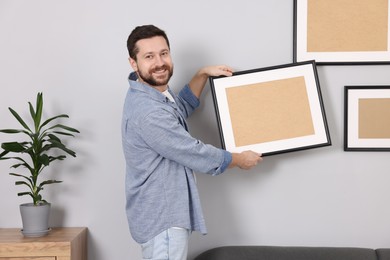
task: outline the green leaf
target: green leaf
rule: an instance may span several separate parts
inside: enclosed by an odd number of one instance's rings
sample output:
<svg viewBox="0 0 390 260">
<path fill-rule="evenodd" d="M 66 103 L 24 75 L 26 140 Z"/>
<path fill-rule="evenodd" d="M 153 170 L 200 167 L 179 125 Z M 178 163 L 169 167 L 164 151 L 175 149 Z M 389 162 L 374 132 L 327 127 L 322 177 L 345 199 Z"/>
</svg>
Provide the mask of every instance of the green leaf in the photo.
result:
<svg viewBox="0 0 390 260">
<path fill-rule="evenodd" d="M 33 185 L 32 180 L 28 177 L 20 174 L 14 173 L 9 173 L 9 175 L 10 175 L 23 178 L 27 180 L 31 185 L 32 187 Z"/>
<path fill-rule="evenodd" d="M 73 151 L 65 147 L 65 145 L 61 143 L 54 140 L 47 140 L 53 145 L 50 145 L 54 148 L 57 148 L 62 150 L 70 155 L 74 157 L 76 157 L 76 153 Z"/>
<path fill-rule="evenodd" d="M 65 155 L 61 155 L 59 156 L 55 156 L 57 157 L 50 156 L 50 162 L 51 162 L 55 160 L 63 160 L 67 157 Z"/>
<path fill-rule="evenodd" d="M 27 166 L 29 165 L 25 162 L 23 163 L 18 163 L 11 166 L 10 168 L 16 168 L 14 169 L 21 167 L 19 166 L 23 166 L 27 168 L 29 168 Z M 21 161 L 24 159 L 19 160 Z"/>
<path fill-rule="evenodd" d="M 45 185 L 57 183 L 62 183 L 62 181 L 52 180 L 48 180 L 44 181 L 39 184 L 39 188 L 41 188 Z"/>
<path fill-rule="evenodd" d="M 30 114 L 32 119 L 34 119 L 36 117 L 36 113 L 34 109 L 34 108 L 30 102 L 28 102 L 29 106 Z"/>
<path fill-rule="evenodd" d="M 39 131 L 40 127 L 41 117 L 42 119 L 43 105 L 43 95 L 41 92 L 37 94 L 36 103 L 36 113 L 34 118 L 33 116 L 35 127 L 35 131 Z"/>
<path fill-rule="evenodd" d="M 19 153 L 27 151 L 26 150 L 26 148 L 24 146 L 25 143 L 13 142 L 9 142 L 5 143 L 2 143 L 1 147 L 6 151 L 11 152 Z"/>
<path fill-rule="evenodd" d="M 26 176 L 20 174 L 14 173 L 9 173 L 9 175 L 20 177 L 27 178 Z"/>
<path fill-rule="evenodd" d="M 10 134 L 14 134 L 24 132 L 24 130 L 10 129 L 1 129 L 0 132 Z"/>
<path fill-rule="evenodd" d="M 63 114 L 47 119 L 40 127 L 42 130 L 42 126 L 43 127 L 52 121 L 59 118 L 69 118 L 69 116 L 65 114 Z"/>
<path fill-rule="evenodd" d="M 15 164 L 10 167 L 11 168 L 17 168 L 21 166 L 27 167 L 27 163 L 17 163 L 19 164 Z"/>
<path fill-rule="evenodd" d="M 57 131 L 54 131 L 52 132 L 58 134 L 63 135 L 70 136 L 74 137 L 74 135 L 69 133 Z"/>
<path fill-rule="evenodd" d="M 9 153 L 9 151 L 3 151 L 0 155 L 0 160 L 3 160 L 10 159 L 8 158 L 3 157 Z"/>
<path fill-rule="evenodd" d="M 15 168 L 15 169 L 21 166 L 24 166 L 24 164 L 20 163 L 19 164 L 15 164 L 9 167 L 11 168 Z"/>
<path fill-rule="evenodd" d="M 23 158 L 19 157 L 9 157 L 6 159 L 13 159 L 23 162 L 22 164 L 24 165 L 28 165 L 28 164 Z"/>
<path fill-rule="evenodd" d="M 10 112 L 14 115 L 14 116 L 24 128 L 31 132 L 30 128 L 28 126 L 18 114 L 16 111 L 9 107 Z"/>
<path fill-rule="evenodd" d="M 59 142 L 61 142 L 61 141 L 58 137 L 53 134 L 48 134 L 49 138 L 55 140 Z"/>
<path fill-rule="evenodd" d="M 24 181 L 17 181 L 16 180 L 15 185 L 25 185 L 29 187 L 31 190 L 31 185 L 28 183 Z"/>
<path fill-rule="evenodd" d="M 32 196 L 32 193 L 30 192 L 21 192 L 16 195 L 21 196 L 28 195 Z"/>
<path fill-rule="evenodd" d="M 42 155 L 38 157 L 38 162 L 44 164 L 42 165 L 48 166 L 50 162 L 49 156 L 45 154 Z"/>
<path fill-rule="evenodd" d="M 58 125 L 55 125 L 49 128 L 49 129 L 60 128 L 64 129 L 71 132 L 80 133 L 78 130 L 71 127 L 60 124 L 56 124 Z"/>
</svg>

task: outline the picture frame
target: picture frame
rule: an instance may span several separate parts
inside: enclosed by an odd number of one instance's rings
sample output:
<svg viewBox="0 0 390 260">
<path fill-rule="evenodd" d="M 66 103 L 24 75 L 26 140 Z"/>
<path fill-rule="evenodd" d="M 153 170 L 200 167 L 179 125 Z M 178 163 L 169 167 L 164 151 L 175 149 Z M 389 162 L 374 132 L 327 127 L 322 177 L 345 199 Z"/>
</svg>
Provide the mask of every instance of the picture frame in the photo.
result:
<svg viewBox="0 0 390 260">
<path fill-rule="evenodd" d="M 344 119 L 344 151 L 390 151 L 390 86 L 384 86 L 345 86 L 344 93 L 345 98 Z"/>
<path fill-rule="evenodd" d="M 359 64 L 363 65 L 378 64 L 390 64 L 390 7 L 389 0 L 358 0 L 354 1 L 346 0 L 294 0 L 294 25 L 293 56 L 294 62 L 298 62 L 306 60 L 316 60 L 317 65 L 350 65 Z"/>
<path fill-rule="evenodd" d="M 258 152 L 265 156 L 314 148 L 331 145 L 331 141 L 318 78 L 315 61 L 305 61 L 305 62 L 286 64 L 271 67 L 235 72 L 229 77 L 222 76 L 209 78 L 220 135 L 222 148 L 232 152 L 239 152 L 250 150 Z"/>
</svg>

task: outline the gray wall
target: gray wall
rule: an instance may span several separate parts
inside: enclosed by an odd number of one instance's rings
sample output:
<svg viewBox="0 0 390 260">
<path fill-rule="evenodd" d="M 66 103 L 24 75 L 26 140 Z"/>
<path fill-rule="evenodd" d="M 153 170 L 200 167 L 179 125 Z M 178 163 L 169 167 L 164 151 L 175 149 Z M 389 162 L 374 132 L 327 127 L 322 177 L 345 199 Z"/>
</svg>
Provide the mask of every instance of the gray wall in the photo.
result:
<svg viewBox="0 0 390 260">
<path fill-rule="evenodd" d="M 170 38 L 175 69 L 171 87 L 176 90 L 188 81 L 196 70 L 204 65 L 227 64 L 238 70 L 244 70 L 292 62 L 293 16 L 293 0 L 261 1 L 190 1 L 168 0 L 164 1 L 84 0 L 51 1 L 47 0 L 1 0 L 0 5 L 0 84 L 2 91 L 0 97 L 0 128 L 17 127 L 16 123 L 7 110 L 8 105 L 27 115 L 27 101 L 33 101 L 38 91 L 43 91 L 47 116 L 62 113 L 71 115 L 67 123 L 81 130 L 81 136 L 67 141 L 78 153 L 78 157 L 55 165 L 46 174 L 65 181 L 60 185 L 48 187 L 44 192 L 53 204 L 52 226 L 87 226 L 89 230 L 89 260 L 140 259 L 139 248 L 129 235 L 124 209 L 124 163 L 120 139 L 120 121 L 124 97 L 128 87 L 126 77 L 130 71 L 125 43 L 129 33 L 136 25 L 152 23 L 166 30 Z M 212 247 L 224 245 L 284 245 L 390 247 L 390 210 L 388 206 L 390 195 L 389 154 L 372 152 L 344 152 L 342 148 L 343 136 L 343 86 L 353 84 L 390 84 L 389 66 L 351 66 L 339 67 L 323 66 L 318 69 L 333 146 L 268 157 L 257 167 L 251 171 L 229 170 L 222 176 L 214 177 L 198 174 L 198 183 L 209 231 L 207 237 L 194 232 L 190 242 L 190 259 L 202 251 Z M 0 188 L 1 204 L 0 227 L 21 227 L 18 205 L 28 199 L 15 196 L 19 189 L 12 184 L 16 179 L 8 175 L 10 162 L 0 162 Z M 208 86 L 204 93 L 202 106 L 190 120 L 192 134 L 205 142 L 219 146 L 219 135 L 210 91 Z M 1 134 L 0 141 L 5 141 L 8 137 Z"/>
</svg>

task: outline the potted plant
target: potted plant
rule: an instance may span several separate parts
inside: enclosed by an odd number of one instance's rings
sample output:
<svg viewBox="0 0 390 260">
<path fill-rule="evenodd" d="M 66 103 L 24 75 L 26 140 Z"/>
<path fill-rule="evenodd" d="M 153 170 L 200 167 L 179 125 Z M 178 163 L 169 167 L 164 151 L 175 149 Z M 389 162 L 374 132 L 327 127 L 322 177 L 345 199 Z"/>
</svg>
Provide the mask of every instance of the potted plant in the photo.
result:
<svg viewBox="0 0 390 260">
<path fill-rule="evenodd" d="M 65 159 L 67 154 L 76 158 L 76 153 L 65 146 L 60 137 L 69 136 L 74 137 L 73 133 L 80 133 L 75 129 L 56 122 L 61 118 L 68 118 L 67 114 L 61 114 L 42 121 L 43 107 L 43 94 L 38 92 L 35 109 L 29 101 L 29 110 L 32 121 L 28 125 L 16 111 L 11 108 L 9 110 L 23 128 L 21 129 L 1 129 L 0 133 L 22 135 L 26 139 L 22 141 L 4 142 L 0 145 L 3 150 L 0 154 L 0 160 L 13 160 L 17 162 L 9 168 L 16 169 L 10 175 L 20 178 L 15 183 L 15 185 L 27 186 L 27 191 L 21 192 L 16 195 L 21 196 L 30 196 L 32 199 L 32 203 L 25 203 L 20 205 L 23 227 L 22 231 L 23 235 L 31 237 L 42 236 L 46 235 L 50 230 L 48 225 L 50 208 L 50 203 L 43 199 L 41 192 L 46 185 L 62 182 L 60 181 L 51 179 L 45 180 L 40 179 L 45 168 L 55 161 Z M 42 210 L 45 215 L 40 215 Z"/>
</svg>

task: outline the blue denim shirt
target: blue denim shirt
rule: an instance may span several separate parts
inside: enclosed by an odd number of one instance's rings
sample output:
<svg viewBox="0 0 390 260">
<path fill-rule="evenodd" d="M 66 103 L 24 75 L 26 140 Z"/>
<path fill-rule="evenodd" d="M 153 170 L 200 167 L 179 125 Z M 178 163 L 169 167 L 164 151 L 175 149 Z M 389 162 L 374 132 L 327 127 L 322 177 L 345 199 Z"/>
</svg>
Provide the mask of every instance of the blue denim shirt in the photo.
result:
<svg viewBox="0 0 390 260">
<path fill-rule="evenodd" d="M 175 101 L 171 102 L 167 97 L 157 90 L 136 80 L 137 76 L 134 72 L 129 75 L 130 86 L 125 100 L 122 123 L 122 141 L 126 164 L 126 210 L 130 231 L 134 240 L 139 243 L 144 243 L 163 231 L 171 227 L 179 227 L 203 233 L 207 233 L 193 171 L 217 175 L 223 172 L 231 162 L 232 158 L 229 152 L 204 143 L 189 135 L 186 119 L 199 105 L 199 101 L 186 84 L 177 96 L 169 89 Z"/>
</svg>

